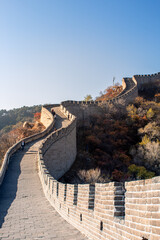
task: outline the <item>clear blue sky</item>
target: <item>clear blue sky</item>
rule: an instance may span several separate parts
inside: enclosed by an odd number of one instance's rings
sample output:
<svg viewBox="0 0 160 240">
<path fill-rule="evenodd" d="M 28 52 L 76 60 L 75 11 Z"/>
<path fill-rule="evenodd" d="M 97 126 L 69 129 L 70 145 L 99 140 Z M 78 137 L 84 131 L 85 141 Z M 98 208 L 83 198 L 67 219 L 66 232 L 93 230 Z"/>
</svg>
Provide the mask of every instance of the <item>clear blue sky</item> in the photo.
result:
<svg viewBox="0 0 160 240">
<path fill-rule="evenodd" d="M 94 97 L 98 96 L 100 91 L 112 84 L 112 80 L 115 75 L 117 81 L 121 83 L 122 78 L 136 74 L 146 74 L 155 73 L 160 71 L 160 0 L 0 0 L 0 105 L 0 109 L 8 109 L 39 104 L 52 103 L 59 103 L 64 100 L 82 100 L 88 93 Z"/>
</svg>

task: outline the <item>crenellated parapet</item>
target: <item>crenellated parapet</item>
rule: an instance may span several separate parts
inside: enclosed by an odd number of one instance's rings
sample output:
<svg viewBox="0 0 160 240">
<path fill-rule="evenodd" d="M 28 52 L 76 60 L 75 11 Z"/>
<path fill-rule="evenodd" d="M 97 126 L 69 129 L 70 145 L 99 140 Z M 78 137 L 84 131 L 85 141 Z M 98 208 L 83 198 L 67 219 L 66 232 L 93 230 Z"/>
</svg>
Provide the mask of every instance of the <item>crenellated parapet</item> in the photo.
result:
<svg viewBox="0 0 160 240">
<path fill-rule="evenodd" d="M 155 86 L 156 82 L 160 83 L 160 73 L 155 73 L 157 74 L 145 75 L 135 75 L 131 78 L 123 78 L 122 81 L 122 87 L 123 89 L 121 93 L 114 98 L 111 99 L 106 101 L 72 101 L 72 100 L 61 102 L 61 109 L 65 108 L 68 112 L 76 116 L 79 120 L 83 121 L 88 119 L 92 115 L 102 114 L 105 112 L 101 110 L 107 109 L 105 110 L 107 110 L 109 105 L 123 105 L 125 106 L 134 101 L 134 100 L 138 95 L 138 90 L 142 90 L 147 87 L 150 87 Z"/>
<path fill-rule="evenodd" d="M 5 174 L 9 164 L 10 158 L 21 146 L 21 142 L 24 141 L 26 142 L 24 143 L 28 143 L 41 138 L 48 134 L 51 130 L 53 127 L 55 121 L 54 120 L 53 116 L 47 109 L 47 108 L 42 107 L 41 117 L 41 121 L 46 127 L 46 129 L 44 131 L 33 135 L 25 138 L 19 141 L 11 147 L 9 148 L 4 157 L 4 159 L 2 165 L 0 169 L 0 185 L 2 184 Z"/>
<path fill-rule="evenodd" d="M 41 117 L 41 122 L 45 125 L 46 129 L 41 133 L 35 135 L 24 139 L 26 143 L 40 138 L 49 134 L 42 142 L 38 154 L 38 163 L 39 175 L 45 195 L 48 200 L 61 216 L 87 236 L 90 240 L 140 240 L 144 239 L 151 240 L 160 240 L 160 177 L 156 177 L 146 180 L 134 181 L 122 183 L 118 182 L 87 184 L 65 184 L 57 180 L 69 170 L 75 159 L 77 154 L 76 137 L 76 129 L 77 119 L 84 123 L 91 115 L 104 113 L 104 105 L 125 103 L 125 105 L 133 101 L 138 95 L 138 90 L 150 82 L 155 83 L 159 81 L 160 73 L 151 75 L 136 75 L 131 78 L 123 78 L 122 83 L 123 90 L 118 96 L 105 102 L 97 101 L 66 101 L 61 103 L 61 105 L 46 105 L 42 108 Z M 6 153 L 2 167 L 0 171 L 0 185 L 2 182 L 9 163 L 10 156 L 21 147 L 21 141 L 10 148 Z M 60 106 L 60 113 L 66 117 L 64 121 L 67 124 L 50 133 L 55 123 L 55 120 L 49 109 Z"/>
<path fill-rule="evenodd" d="M 160 193 L 160 177 L 156 177 L 152 179 L 119 183 L 115 182 L 90 184 L 65 184 L 58 181 L 65 171 L 65 162 L 67 158 L 70 167 L 76 154 L 73 149 L 76 149 L 76 145 L 73 144 L 72 140 L 76 141 L 75 138 L 76 120 L 75 116 L 84 124 L 83 120 L 87 120 L 91 115 L 98 114 L 103 114 L 102 108 L 104 103 L 100 101 L 66 101 L 61 103 L 61 111 L 71 123 L 65 129 L 60 129 L 52 134 L 45 140 L 40 148 L 38 160 L 39 174 L 45 195 L 51 204 L 61 215 L 65 219 L 87 236 L 89 239 L 96 240 L 102 239 L 103 240 L 141 240 L 143 239 L 158 240 L 160 236 L 160 203 L 159 199 Z M 133 76 L 133 78 L 124 78 L 122 81 L 123 91 L 116 97 L 105 102 L 105 104 L 118 104 L 123 101 L 127 104 L 133 101 L 138 94 L 138 89 L 137 82 L 140 81 L 142 86 L 145 82 L 142 77 Z M 56 150 L 60 147 L 58 156 L 53 147 L 52 155 L 56 155 L 56 161 L 52 161 L 47 167 L 46 161 L 50 159 L 46 154 L 46 150 L 54 146 Z M 159 74 L 155 74 L 153 79 L 158 79 Z M 69 157 L 68 152 L 71 154 Z"/>
<path fill-rule="evenodd" d="M 151 88 L 155 83 L 160 82 L 160 72 L 157 72 L 159 73 L 144 75 L 134 75 L 133 78 L 137 83 L 138 90 L 139 90 L 143 89 L 142 90 L 145 88 Z"/>
<path fill-rule="evenodd" d="M 114 98 L 111 99 L 106 101 L 74 101 L 70 100 L 62 102 L 61 103 L 61 110 L 66 116 L 70 114 L 74 115 L 77 117 L 78 121 L 78 126 L 86 124 L 89 122 L 91 116 L 94 115 L 103 115 L 110 105 L 115 105 L 117 106 L 122 105 L 124 106 L 132 102 L 138 96 L 138 92 L 137 83 L 135 79 L 129 78 L 123 78 L 122 81 L 122 85 L 123 89 L 121 93 Z"/>
<path fill-rule="evenodd" d="M 41 118 L 40 120 L 43 125 L 47 128 L 48 128 L 53 121 L 53 116 L 50 111 L 50 109 L 58 105 L 59 106 L 58 104 L 49 104 L 51 105 L 46 105 L 42 106 L 41 113 Z"/>
<path fill-rule="evenodd" d="M 116 240 L 128 240 L 132 239 L 137 240 L 141 240 L 144 238 L 149 239 L 158 240 L 160 235 L 160 215 L 159 217 L 160 205 L 159 199 L 160 193 L 160 177 L 156 177 L 152 179 L 128 182 L 124 183 L 111 182 L 109 183 L 83 184 L 65 184 L 60 182 L 52 176 L 46 167 L 42 152 L 45 146 L 45 142 L 40 148 L 38 160 L 39 174 L 44 192 L 48 200 L 61 216 L 87 236 L 89 239 L 96 240 L 102 239 L 105 240 Z"/>
<path fill-rule="evenodd" d="M 116 96 L 116 97 L 106 101 L 76 101 L 70 100 L 61 102 L 61 104 L 62 110 L 64 106 L 65 107 L 70 109 L 71 107 L 84 108 L 88 107 L 89 108 L 95 108 L 100 107 L 105 104 L 112 104 L 120 102 L 122 100 L 128 104 L 128 102 L 132 102 L 137 95 L 138 97 L 137 81 L 133 78 L 123 78 L 122 81 L 122 87 L 123 89 L 121 93 Z"/>
<path fill-rule="evenodd" d="M 58 179 L 63 176 L 66 171 L 68 171 L 75 160 L 77 152 L 76 141 L 76 117 L 68 112 L 64 112 L 65 115 L 66 113 L 67 121 L 66 126 L 60 128 L 48 135 L 46 139 L 43 141 L 41 149 L 44 159 L 45 164 L 51 175 L 56 179 Z"/>
</svg>

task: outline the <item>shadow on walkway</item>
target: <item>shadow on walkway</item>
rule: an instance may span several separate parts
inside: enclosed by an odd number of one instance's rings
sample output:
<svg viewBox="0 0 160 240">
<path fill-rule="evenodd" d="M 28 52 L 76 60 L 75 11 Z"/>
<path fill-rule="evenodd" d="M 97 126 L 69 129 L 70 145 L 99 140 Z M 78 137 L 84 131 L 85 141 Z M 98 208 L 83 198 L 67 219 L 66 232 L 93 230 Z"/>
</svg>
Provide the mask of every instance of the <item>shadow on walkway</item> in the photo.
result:
<svg viewBox="0 0 160 240">
<path fill-rule="evenodd" d="M 62 127 L 62 122 L 65 120 L 62 118 L 58 115 L 57 115 L 55 123 L 54 128 L 58 129 Z"/>
<path fill-rule="evenodd" d="M 26 144 L 25 148 L 22 152 L 22 150 L 18 150 L 15 154 L 12 155 L 10 159 L 10 163 L 7 171 L 6 172 L 2 185 L 0 187 L 0 228 L 1 228 L 4 222 L 9 209 L 13 202 L 16 197 L 17 192 L 18 180 L 21 173 L 21 171 L 20 164 L 22 159 L 25 154 L 34 154 L 37 152 L 33 150 L 30 150 L 28 149 L 38 141 L 36 140 L 30 143 Z M 59 125 L 61 126 L 62 119 L 58 116 L 57 126 L 55 127 L 59 127 Z M 37 140 L 39 141 L 45 139 L 46 136 L 43 137 L 39 139 Z M 50 132 L 54 131 L 55 125 L 52 130 Z"/>
<path fill-rule="evenodd" d="M 10 159 L 10 163 L 8 169 L 6 173 L 2 184 L 0 187 L 0 228 L 1 228 L 4 222 L 5 217 L 7 214 L 9 209 L 13 202 L 16 197 L 18 181 L 19 176 L 21 172 L 20 165 L 20 163 L 24 155 L 25 155 L 29 148 L 33 143 L 31 144 L 27 144 L 27 145 L 23 151 L 19 150 L 14 154 L 12 155 Z"/>
</svg>

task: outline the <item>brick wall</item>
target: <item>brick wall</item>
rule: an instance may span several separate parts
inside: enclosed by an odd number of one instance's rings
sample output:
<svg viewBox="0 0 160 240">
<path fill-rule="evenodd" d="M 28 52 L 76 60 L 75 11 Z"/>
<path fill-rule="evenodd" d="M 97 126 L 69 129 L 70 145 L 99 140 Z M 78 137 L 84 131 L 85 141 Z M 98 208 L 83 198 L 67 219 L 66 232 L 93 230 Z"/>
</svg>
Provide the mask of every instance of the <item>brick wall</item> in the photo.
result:
<svg viewBox="0 0 160 240">
<path fill-rule="evenodd" d="M 126 221 L 129 227 L 132 228 L 132 234 L 134 234 L 141 237 L 142 235 L 151 240 L 156 240 L 160 239 L 160 177 L 156 177 L 152 179 L 130 182 L 129 182 L 125 184 L 126 192 L 126 198 L 125 202 L 126 202 L 125 206 L 126 210 Z"/>
<path fill-rule="evenodd" d="M 55 105 L 47 105 L 44 107 L 42 107 L 41 112 L 41 120 L 40 120 L 47 129 L 48 127 L 52 122 L 53 120 L 53 117 L 51 113 L 50 114 L 50 109 Z"/>
<path fill-rule="evenodd" d="M 61 110 L 67 117 L 70 113 L 71 114 L 76 116 L 78 120 L 78 126 L 84 125 L 89 123 L 91 114 L 92 115 L 100 115 L 107 111 L 110 104 L 115 105 L 125 105 L 131 103 L 138 96 L 138 92 L 137 83 L 135 79 L 130 78 L 130 83 L 132 84 L 127 83 L 129 78 L 123 78 L 122 80 L 122 84 L 123 90 L 118 96 L 110 100 L 104 102 L 100 101 L 87 101 L 89 102 L 83 101 L 66 101 L 61 103 Z"/>
<path fill-rule="evenodd" d="M 64 140 L 66 134 L 64 129 L 60 129 L 58 134 L 55 133 L 48 137 L 40 148 L 38 161 L 39 173 L 45 195 L 50 202 L 61 215 L 65 219 L 91 239 L 98 240 L 140 240 L 145 239 L 152 240 L 156 240 L 160 239 L 160 177 L 156 177 L 152 179 L 122 183 L 111 182 L 106 184 L 102 184 L 98 183 L 94 185 L 88 184 L 81 184 L 77 185 L 69 184 L 64 184 L 56 180 L 57 177 L 53 169 L 52 177 L 46 166 L 46 162 L 50 157 L 49 155 L 44 158 L 46 151 L 51 148 L 52 143 L 60 142 L 58 150 L 60 146 L 63 153 L 59 160 L 61 161 L 53 161 L 51 169 L 57 168 L 57 165 L 62 166 L 61 162 L 67 153 L 63 152 L 64 143 L 62 139 Z M 66 101 L 61 104 L 61 110 L 72 123 L 70 127 L 68 126 L 66 131 L 67 131 L 71 138 L 74 137 L 69 134 L 75 129 L 75 119 L 73 115 L 74 114 L 81 120 L 86 119 L 95 112 L 101 114 L 102 102 L 82 102 Z M 137 96 L 138 91 L 136 77 L 132 78 L 133 84 L 128 87 L 127 84 L 131 80 L 127 78 L 123 79 L 123 92 L 116 98 L 107 103 L 118 103 L 119 100 L 124 100 L 127 104 Z M 52 154 L 56 154 L 56 153 L 51 150 Z M 67 144 L 70 142 L 68 138 Z"/>
<path fill-rule="evenodd" d="M 156 240 L 160 239 L 160 177 L 156 177 L 152 179 L 139 181 L 127 182 L 125 184 L 113 182 L 105 184 L 100 184 L 98 183 L 94 185 L 86 184 L 73 185 L 71 184 L 64 184 L 57 181 L 48 173 L 44 164 L 43 157 L 40 151 L 39 158 L 39 174 L 46 197 L 55 208 L 62 216 L 66 220 L 73 225 L 91 239 L 98 240 L 98 239 L 107 240 L 141 240 L 145 238 L 149 240 Z"/>
<path fill-rule="evenodd" d="M 133 78 L 137 83 L 138 90 L 139 90 L 143 89 L 142 90 L 147 87 L 148 89 L 148 87 L 151 88 L 153 83 L 159 82 L 160 84 L 160 71 L 159 73 L 147 75 L 134 75 Z"/>
<path fill-rule="evenodd" d="M 39 133 L 36 134 L 29 137 L 25 138 L 21 140 L 19 141 L 11 147 L 9 148 L 4 157 L 2 165 L 0 169 L 0 186 L 2 183 L 6 172 L 7 166 L 8 168 L 10 158 L 12 154 L 16 152 L 21 146 L 21 144 L 22 140 L 24 140 L 26 144 L 27 143 L 36 140 L 48 134 L 52 128 L 54 124 L 54 120 L 52 115 L 47 109 L 47 108 L 42 107 L 42 113 L 41 111 L 42 120 L 45 119 L 46 127 L 46 128 L 43 132 Z M 43 118 L 43 115 L 47 116 L 47 119 Z M 47 120 L 48 118 L 48 122 L 47 124 Z"/>
<path fill-rule="evenodd" d="M 133 101 L 138 95 L 138 90 L 145 88 L 147 86 L 151 87 L 153 83 L 160 82 L 160 73 L 155 73 L 157 74 L 145 75 L 135 75 L 131 78 L 125 78 L 122 79 L 122 85 L 123 91 L 116 97 L 112 99 L 105 102 L 97 101 L 91 101 L 87 102 L 83 101 L 66 101 L 61 103 L 61 109 L 66 108 L 66 113 L 67 111 L 70 113 L 74 115 L 82 122 L 89 120 L 90 116 L 96 114 L 103 114 L 104 110 L 107 111 L 109 103 L 110 104 L 116 105 L 121 104 L 128 105 L 128 104 L 133 102 Z M 128 81 L 129 79 L 131 84 L 129 86 Z M 79 124 L 80 126 L 80 121 Z"/>
<path fill-rule="evenodd" d="M 71 166 L 75 160 L 77 151 L 76 146 L 76 119 L 74 116 L 70 114 L 69 119 L 69 123 L 67 127 L 65 128 L 61 128 L 56 131 L 51 133 L 45 140 L 42 149 L 45 164 L 47 168 L 47 169 L 54 178 L 57 179 L 64 175 L 65 172 L 70 169 Z"/>
<path fill-rule="evenodd" d="M 139 181 L 127 182 L 125 184 L 113 182 L 105 184 L 98 184 L 93 185 L 87 184 L 81 185 L 63 184 L 55 179 L 59 177 L 69 168 L 74 160 L 76 152 L 76 143 L 75 138 L 76 120 L 69 110 L 77 112 L 78 117 L 83 112 L 83 116 L 87 118 L 91 113 L 99 111 L 101 113 L 100 107 L 102 102 L 79 102 L 67 101 L 62 103 L 61 108 L 71 122 L 65 129 L 61 129 L 49 135 L 43 142 L 39 150 L 38 160 L 39 174 L 46 197 L 59 213 L 69 222 L 85 234 L 91 239 L 112 240 L 141 240 L 145 238 L 149 240 L 160 240 L 160 177 L 156 177 L 152 179 Z M 51 176 L 46 166 L 48 160 L 51 156 L 47 155 L 52 147 L 57 141 L 60 145 L 58 148 L 64 149 L 64 143 L 68 144 L 60 157 L 53 163 L 52 168 L 60 167 L 64 169 L 59 176 L 55 174 L 55 177 Z M 42 108 L 41 120 L 46 127 L 45 131 L 25 139 L 27 143 L 43 136 L 49 132 L 53 126 L 54 122 L 52 114 L 48 111 L 47 108 Z M 137 95 L 137 78 L 135 75 L 132 79 L 135 84 L 126 91 L 126 79 L 123 80 L 123 92 L 116 98 L 107 103 L 115 103 L 122 99 L 127 102 L 133 100 Z M 0 184 L 2 183 L 5 172 L 8 165 L 10 156 L 20 147 L 21 143 L 20 141 L 7 151 L 0 173 Z M 148 78 L 156 82 L 160 74 L 156 74 Z M 141 77 L 139 78 L 144 84 L 148 81 Z M 61 164 L 64 158 L 68 160 L 64 164 Z M 84 111 L 84 107 L 90 110 Z M 55 106 L 51 105 L 48 108 Z M 78 114 L 81 107 L 82 109 Z M 47 157 L 45 160 L 45 154 Z"/>
</svg>

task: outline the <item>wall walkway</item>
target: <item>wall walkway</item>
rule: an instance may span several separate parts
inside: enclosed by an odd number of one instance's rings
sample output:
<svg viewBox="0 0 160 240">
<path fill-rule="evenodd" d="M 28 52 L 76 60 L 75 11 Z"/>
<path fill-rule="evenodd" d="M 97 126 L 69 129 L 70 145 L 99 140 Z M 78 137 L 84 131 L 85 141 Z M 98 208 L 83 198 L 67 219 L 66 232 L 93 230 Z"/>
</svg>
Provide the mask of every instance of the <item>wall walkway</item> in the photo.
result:
<svg viewBox="0 0 160 240">
<path fill-rule="evenodd" d="M 86 239 L 82 234 L 71 225 L 64 220 L 52 207 L 46 199 L 44 195 L 38 174 L 37 161 L 37 154 L 39 147 L 43 142 L 44 140 L 42 139 L 26 145 L 25 151 L 18 150 L 15 154 L 10 157 L 10 163 L 3 182 L 0 188 L 0 239 L 3 240 L 5 239 L 10 240 L 16 239 L 18 240 L 29 239 L 27 240 L 39 239 L 52 240 L 50 239 L 65 240 L 82 240 Z M 63 120 L 62 122 L 57 120 L 55 127 L 63 125 Z"/>
<path fill-rule="evenodd" d="M 49 167 L 46 168 L 45 150 L 48 146 L 53 144 L 60 139 L 65 138 L 67 130 L 69 133 L 69 124 L 66 128 L 66 133 L 64 130 L 60 129 L 57 136 L 54 132 L 40 147 L 38 163 L 40 177 L 44 192 L 51 205 L 70 223 L 90 238 L 94 240 L 160 240 L 160 177 L 156 177 L 152 179 L 122 183 L 113 182 L 105 184 L 100 184 L 98 183 L 94 185 L 88 184 L 80 184 L 76 185 L 70 184 L 65 184 L 58 182 L 58 178 L 54 172 L 57 166 L 52 165 L 52 174 L 50 174 Z M 85 102 L 67 101 L 61 103 L 61 110 L 74 124 L 74 114 L 80 122 L 81 122 L 92 114 L 100 114 L 101 102 Z M 123 100 L 126 103 L 132 102 L 138 94 L 137 80 L 133 77 L 123 79 L 123 90 L 121 94 L 115 98 L 106 102 L 106 104 L 111 103 L 117 104 L 119 100 Z M 62 150 L 64 145 L 60 144 L 57 149 L 58 150 L 52 152 L 53 155 Z M 61 157 L 59 158 L 56 154 L 56 165 L 61 163 Z"/>
<path fill-rule="evenodd" d="M 46 107 L 42 109 L 42 120 L 47 129 L 41 134 L 26 139 L 27 143 L 44 136 L 53 128 L 54 121 L 52 116 L 47 109 L 54 107 L 58 116 L 56 122 L 56 126 L 57 130 L 53 132 L 44 139 L 27 145 L 26 152 L 17 151 L 20 146 L 20 141 L 7 151 L 5 158 L 4 163 L 0 172 L 0 185 L 3 181 L 0 191 L 0 239 L 48 239 L 46 240 L 54 239 L 75 240 L 86 239 L 83 235 L 78 232 L 72 225 L 74 226 L 91 239 L 98 240 L 140 240 L 144 239 L 151 240 L 160 240 L 160 177 L 146 180 L 127 182 L 125 184 L 112 182 L 111 183 L 90 185 L 88 184 L 80 185 L 64 184 L 57 181 L 72 164 L 75 158 L 76 152 L 76 117 L 83 120 L 95 112 L 101 113 L 102 102 L 84 102 L 66 101 L 61 104 L 61 107 L 53 105 Z M 115 98 L 106 102 L 106 104 L 115 103 L 116 105 L 120 101 L 130 102 L 138 95 L 137 76 L 123 79 L 123 91 Z M 39 171 L 39 175 L 45 195 L 51 204 L 71 225 L 68 225 L 55 211 L 44 198 L 39 180 L 36 172 Z M 149 77 L 149 81 L 159 79 L 159 73 L 155 76 Z M 139 76 L 139 81 L 143 80 L 146 84 L 144 77 Z M 38 167 L 36 163 L 37 159 L 38 152 Z M 143 85 L 139 83 L 140 88 Z M 6 171 L 9 164 L 8 172 Z M 53 171 L 51 176 L 50 171 Z"/>
<path fill-rule="evenodd" d="M 109 100 L 103 101 L 105 102 L 99 101 L 87 101 L 89 102 L 83 101 L 65 101 L 61 103 L 61 111 L 65 113 L 67 117 L 67 115 L 71 114 L 77 117 L 78 122 L 78 126 L 81 126 L 88 123 L 90 120 L 90 116 L 93 115 L 100 115 L 107 111 L 109 107 L 114 105 L 119 107 L 127 105 L 132 102 L 138 96 L 138 92 L 137 81 L 133 78 L 123 78 L 122 81 L 122 85 L 123 89 L 121 93 L 117 96 L 116 97 Z"/>
</svg>

